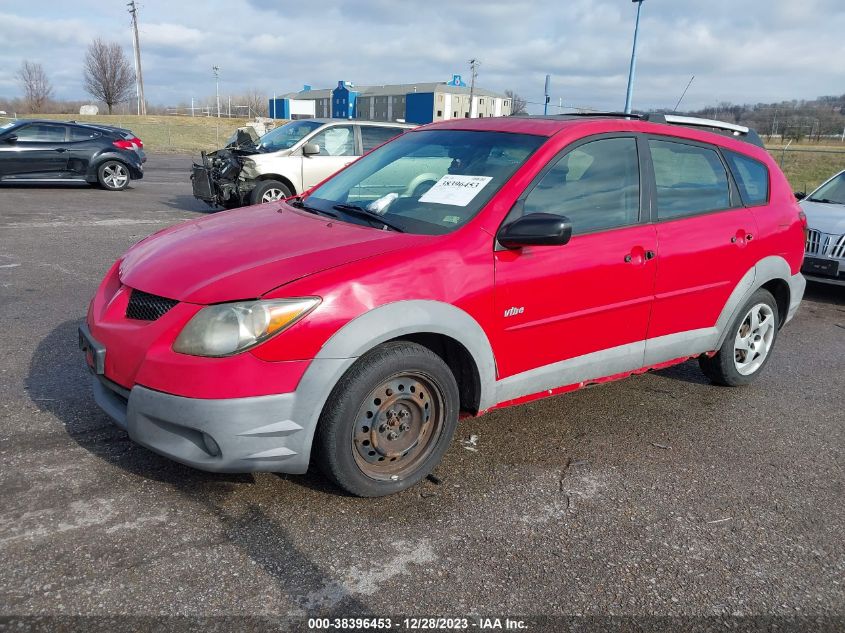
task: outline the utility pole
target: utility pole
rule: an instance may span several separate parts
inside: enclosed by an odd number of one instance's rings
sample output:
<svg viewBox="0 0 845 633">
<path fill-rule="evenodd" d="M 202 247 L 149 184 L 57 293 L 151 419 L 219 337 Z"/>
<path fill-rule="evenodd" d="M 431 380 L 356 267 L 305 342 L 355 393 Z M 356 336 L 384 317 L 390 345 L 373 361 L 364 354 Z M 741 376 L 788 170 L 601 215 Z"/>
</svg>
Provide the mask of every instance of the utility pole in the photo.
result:
<svg viewBox="0 0 845 633">
<path fill-rule="evenodd" d="M 216 86 L 216 99 L 217 117 L 220 118 L 220 106 L 219 83 L 219 66 L 215 65 L 213 67 L 213 73 L 215 78 Z"/>
<path fill-rule="evenodd" d="M 627 114 L 631 113 L 633 88 L 635 71 L 636 61 L 640 13 L 643 0 L 631 0 L 637 4 L 637 9 L 633 45 L 630 65 L 625 107 L 624 112 Z"/>
<path fill-rule="evenodd" d="M 544 110 L 543 114 L 546 115 L 548 114 L 548 105 L 550 101 L 550 76 L 548 73 L 545 77 L 544 96 Z"/>
<path fill-rule="evenodd" d="M 473 114 L 474 91 L 475 81 L 478 73 L 477 69 L 480 64 L 480 61 L 474 58 L 469 60 L 471 75 L 470 93 L 469 100 L 469 118 L 473 118 L 472 112 Z"/>
<path fill-rule="evenodd" d="M 131 15 L 133 30 L 133 46 L 135 58 L 136 92 L 138 103 L 138 114 L 146 116 L 146 105 L 144 93 L 140 46 L 139 39 L 137 17 L 137 8 L 135 4 L 135 0 L 130 0 L 127 5 L 129 7 L 128 11 Z"/>
</svg>

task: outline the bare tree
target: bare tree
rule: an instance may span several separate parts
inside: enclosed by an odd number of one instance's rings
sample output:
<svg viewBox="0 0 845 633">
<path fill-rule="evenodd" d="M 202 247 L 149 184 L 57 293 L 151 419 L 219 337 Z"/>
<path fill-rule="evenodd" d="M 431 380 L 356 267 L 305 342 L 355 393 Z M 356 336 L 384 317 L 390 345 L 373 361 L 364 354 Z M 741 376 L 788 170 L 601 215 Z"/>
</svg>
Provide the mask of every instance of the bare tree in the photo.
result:
<svg viewBox="0 0 845 633">
<path fill-rule="evenodd" d="M 249 116 L 268 116 L 268 98 L 264 92 L 256 88 L 255 87 L 242 96 L 243 104 L 247 105 L 249 109 Z"/>
<path fill-rule="evenodd" d="M 30 113 L 40 113 L 52 93 L 52 87 L 42 65 L 39 63 L 24 60 L 21 65 L 17 73 L 17 77 L 24 90 L 26 106 Z"/>
<path fill-rule="evenodd" d="M 135 77 L 131 64 L 118 43 L 114 42 L 105 42 L 97 37 L 87 48 L 84 66 L 84 76 L 85 90 L 95 98 L 105 103 L 110 115 L 114 105 L 129 100 L 132 95 L 132 87 L 135 81 Z"/>
<path fill-rule="evenodd" d="M 512 90 L 506 90 L 505 94 L 511 101 L 511 116 L 518 115 L 527 114 L 527 101 L 514 91 Z"/>
</svg>

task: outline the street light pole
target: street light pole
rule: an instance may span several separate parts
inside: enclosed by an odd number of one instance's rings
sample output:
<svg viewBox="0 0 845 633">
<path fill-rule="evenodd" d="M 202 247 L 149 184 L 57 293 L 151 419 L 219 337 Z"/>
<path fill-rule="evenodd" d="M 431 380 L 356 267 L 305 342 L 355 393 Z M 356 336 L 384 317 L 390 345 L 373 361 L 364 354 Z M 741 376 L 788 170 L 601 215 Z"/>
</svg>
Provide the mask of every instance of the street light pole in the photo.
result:
<svg viewBox="0 0 845 633">
<path fill-rule="evenodd" d="M 640 13 L 643 0 L 631 0 L 637 4 L 637 9 L 633 45 L 630 66 L 625 106 L 624 111 L 627 114 L 631 113 L 633 88 L 635 72 L 637 49 Z"/>
<path fill-rule="evenodd" d="M 216 85 L 216 97 L 217 117 L 220 118 L 220 106 L 219 83 L 219 66 L 215 65 L 213 69 Z"/>
</svg>

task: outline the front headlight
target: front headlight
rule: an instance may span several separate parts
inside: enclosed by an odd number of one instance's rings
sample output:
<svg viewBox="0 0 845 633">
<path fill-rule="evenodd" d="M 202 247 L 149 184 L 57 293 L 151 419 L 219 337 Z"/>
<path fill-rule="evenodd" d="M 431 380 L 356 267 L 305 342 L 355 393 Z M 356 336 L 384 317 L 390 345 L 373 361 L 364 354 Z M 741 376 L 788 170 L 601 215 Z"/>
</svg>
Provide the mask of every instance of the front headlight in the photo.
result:
<svg viewBox="0 0 845 633">
<path fill-rule="evenodd" d="M 195 356 L 222 357 L 236 354 L 259 344 L 289 327 L 310 312 L 320 303 L 320 299 L 316 297 L 241 302 L 208 306 L 199 311 L 185 326 L 173 345 L 174 351 Z"/>
</svg>

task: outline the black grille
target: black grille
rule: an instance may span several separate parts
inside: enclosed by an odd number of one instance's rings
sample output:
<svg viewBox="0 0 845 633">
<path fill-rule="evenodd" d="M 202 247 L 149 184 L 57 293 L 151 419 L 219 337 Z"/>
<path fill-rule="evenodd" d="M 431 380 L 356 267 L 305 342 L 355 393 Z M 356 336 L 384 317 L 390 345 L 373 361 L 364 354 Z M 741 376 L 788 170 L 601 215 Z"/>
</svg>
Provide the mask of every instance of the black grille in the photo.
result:
<svg viewBox="0 0 845 633">
<path fill-rule="evenodd" d="M 126 317 L 132 319 L 151 321 L 157 320 L 166 313 L 178 303 L 178 301 L 154 295 L 133 289 L 131 293 L 126 312 Z"/>
</svg>

